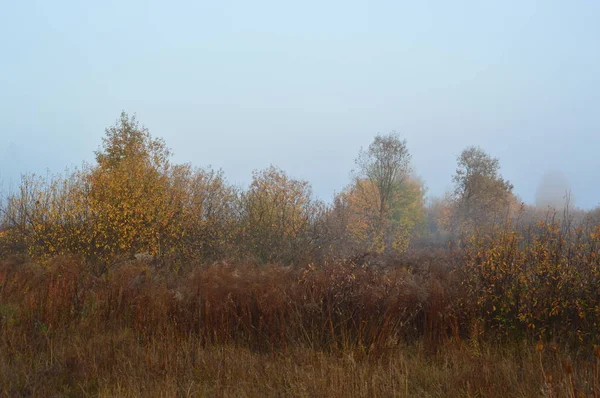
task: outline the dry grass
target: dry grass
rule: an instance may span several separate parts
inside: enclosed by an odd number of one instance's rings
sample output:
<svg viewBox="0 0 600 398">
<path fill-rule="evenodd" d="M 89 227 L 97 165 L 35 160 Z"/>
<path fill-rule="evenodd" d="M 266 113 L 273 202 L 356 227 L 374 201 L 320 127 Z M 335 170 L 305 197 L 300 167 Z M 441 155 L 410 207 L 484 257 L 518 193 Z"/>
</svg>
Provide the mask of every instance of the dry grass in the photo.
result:
<svg viewBox="0 0 600 398">
<path fill-rule="evenodd" d="M 450 345 L 434 356 L 425 354 L 421 344 L 395 347 L 383 356 L 358 358 L 354 352 L 321 352 L 300 346 L 284 351 L 262 353 L 237 345 L 203 345 L 192 336 L 176 342 L 169 338 L 154 338 L 144 342 L 130 329 L 126 328 L 105 333 L 83 334 L 75 330 L 49 336 L 26 336 L 4 332 L 0 343 L 4 354 L 0 360 L 0 382 L 5 396 L 49 396 L 156 397 L 195 396 L 252 397 L 274 396 L 307 397 L 394 397 L 403 396 L 426 397 L 504 397 L 571 396 L 571 376 L 578 396 L 594 396 L 594 364 L 582 360 L 573 363 L 574 375 L 568 374 L 563 367 L 559 353 L 546 353 L 543 358 L 545 374 L 553 376 L 550 384 L 544 378 L 535 348 L 530 346 L 505 349 L 487 347 L 477 351 L 466 346 L 459 350 Z"/>
<path fill-rule="evenodd" d="M 484 329 L 454 306 L 461 293 L 449 257 L 430 256 L 403 259 L 390 268 L 358 267 L 341 263 L 306 268 L 256 267 L 223 264 L 179 270 L 157 270 L 144 263 L 128 263 L 97 278 L 75 259 L 58 258 L 46 265 L 6 259 L 0 265 L 0 392 L 6 396 L 165 396 L 264 396 L 331 397 L 370 396 L 460 397 L 599 396 L 600 354 L 583 345 L 579 351 L 531 342 L 495 343 L 478 331 Z"/>
</svg>

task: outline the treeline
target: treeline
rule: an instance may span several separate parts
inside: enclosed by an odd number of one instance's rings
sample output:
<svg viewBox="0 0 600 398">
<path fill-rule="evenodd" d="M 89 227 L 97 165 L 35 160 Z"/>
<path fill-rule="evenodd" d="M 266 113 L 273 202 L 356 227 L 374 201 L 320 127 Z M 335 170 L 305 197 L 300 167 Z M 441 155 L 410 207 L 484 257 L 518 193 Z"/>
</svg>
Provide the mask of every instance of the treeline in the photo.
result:
<svg viewBox="0 0 600 398">
<path fill-rule="evenodd" d="M 25 174 L 18 189 L 3 197 L 1 208 L 0 249 L 5 253 L 25 253 L 34 258 L 47 258 L 59 255 L 75 255 L 104 269 L 112 264 L 139 256 L 173 264 L 192 261 L 211 262 L 226 259 L 262 264 L 298 265 L 338 258 L 361 258 L 376 254 L 392 255 L 405 252 L 410 248 L 442 246 L 450 241 L 465 242 L 467 237 L 517 219 L 530 221 L 547 216 L 547 209 L 540 212 L 522 204 L 512 192 L 513 186 L 501 176 L 499 162 L 479 148 L 469 147 L 461 153 L 453 179 L 455 190 L 442 199 L 426 201 L 424 184 L 413 172 L 406 142 L 396 134 L 378 135 L 367 149 L 360 149 L 350 184 L 336 196 L 330 205 L 314 199 L 309 183 L 289 176 L 275 166 L 252 172 L 252 182 L 246 190 L 228 184 L 223 172 L 170 162 L 171 153 L 164 140 L 154 137 L 132 117 L 123 112 L 116 124 L 107 129 L 101 146 L 95 153 L 96 163 L 49 179 Z M 591 225 L 599 223 L 596 213 L 580 216 Z"/>
<path fill-rule="evenodd" d="M 445 396 L 456 390 L 460 396 L 533 395 L 541 391 L 548 396 L 598 396 L 600 392 L 600 210 L 586 212 L 567 206 L 559 212 L 525 205 L 513 194 L 513 186 L 500 175 L 500 162 L 476 147 L 467 148 L 458 158 L 453 191 L 443 198 L 426 202 L 424 184 L 414 175 L 406 142 L 394 134 L 376 136 L 369 147 L 359 152 L 350 184 L 328 204 L 314 199 L 309 182 L 294 179 L 274 166 L 254 172 L 246 190 L 230 185 L 220 171 L 170 163 L 170 152 L 163 140 L 154 138 L 131 117 L 123 113 L 117 124 L 107 130 L 94 164 L 48 179 L 27 174 L 18 189 L 3 198 L 0 229 L 0 351 L 0 389 L 9 396 L 86 395 L 127 396 L 190 395 L 194 385 L 198 395 L 248 396 L 245 389 L 257 388 L 249 395 L 268 396 L 287 388 L 288 395 L 399 396 L 395 383 L 402 377 L 404 396 Z M 288 377 L 274 390 L 268 369 L 276 369 L 276 375 L 308 368 L 316 373 L 305 377 L 307 387 L 292 388 Z M 402 354 L 413 350 L 416 365 L 410 370 Z M 323 367 L 328 362 L 336 369 L 330 380 L 323 378 Z M 235 351 L 228 364 L 212 354 Z M 314 380 L 322 380 L 321 393 L 310 393 Z M 431 375 L 447 380 L 443 390 Z M 198 365 L 217 373 L 207 378 Z M 226 369 L 244 367 L 235 377 Z"/>
</svg>

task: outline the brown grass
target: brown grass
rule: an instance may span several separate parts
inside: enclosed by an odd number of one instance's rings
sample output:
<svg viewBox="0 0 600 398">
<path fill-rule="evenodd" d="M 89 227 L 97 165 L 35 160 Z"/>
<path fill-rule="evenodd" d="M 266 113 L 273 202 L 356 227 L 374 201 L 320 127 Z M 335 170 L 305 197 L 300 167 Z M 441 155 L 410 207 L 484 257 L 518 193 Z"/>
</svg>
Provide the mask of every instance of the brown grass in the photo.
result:
<svg viewBox="0 0 600 398">
<path fill-rule="evenodd" d="M 459 258 L 455 252 L 452 257 L 431 255 L 403 258 L 389 268 L 360 267 L 339 263 L 301 268 L 235 266 L 224 263 L 178 271 L 153 269 L 150 265 L 132 261 L 97 278 L 80 261 L 60 257 L 45 265 L 14 259 L 0 263 L 0 392 L 6 396 L 290 396 L 307 397 L 388 396 L 447 397 L 484 396 L 600 396 L 598 377 L 600 358 L 591 347 L 575 351 L 556 345 L 517 342 L 497 344 L 481 333 L 477 322 L 463 315 L 469 313 L 457 305 L 462 293 L 451 263 Z"/>
<path fill-rule="evenodd" d="M 572 389 L 593 397 L 594 367 L 583 359 L 574 364 L 577 373 L 567 374 L 561 366 L 560 354 L 544 354 L 545 372 L 553 377 L 548 384 L 541 371 L 536 351 L 529 346 L 504 349 L 487 347 L 476 353 L 471 349 L 458 350 L 449 345 L 434 356 L 425 355 L 421 344 L 394 347 L 381 357 L 357 356 L 355 352 L 321 352 L 305 347 L 262 353 L 243 346 L 230 344 L 204 345 L 192 336 L 176 341 L 166 337 L 143 341 L 132 329 L 122 328 L 110 332 L 86 334 L 73 330 L 48 336 L 27 336 L 4 332 L 0 343 L 4 354 L 0 360 L 0 382 L 5 396 L 107 396 L 137 397 L 158 396 L 202 396 L 259 397 L 263 396 L 332 397 L 364 396 L 381 397 L 411 396 L 420 397 L 442 397 L 571 396 Z"/>
</svg>

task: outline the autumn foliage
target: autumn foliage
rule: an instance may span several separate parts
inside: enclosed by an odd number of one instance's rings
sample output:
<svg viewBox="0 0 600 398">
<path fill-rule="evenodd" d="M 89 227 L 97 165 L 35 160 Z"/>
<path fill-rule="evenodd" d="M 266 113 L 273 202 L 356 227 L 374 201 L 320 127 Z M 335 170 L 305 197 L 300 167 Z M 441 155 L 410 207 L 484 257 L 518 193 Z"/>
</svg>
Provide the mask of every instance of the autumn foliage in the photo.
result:
<svg viewBox="0 0 600 398">
<path fill-rule="evenodd" d="M 226 370 L 221 369 L 227 349 L 257 366 L 267 360 L 294 373 L 286 354 L 312 364 L 320 354 L 322 372 L 332 372 L 330 381 L 292 389 L 290 380 L 281 380 L 279 387 L 294 396 L 336 395 L 332 385 L 348 394 L 376 396 L 452 396 L 453 386 L 461 390 L 455 396 L 492 396 L 510 382 L 513 395 L 530 395 L 533 387 L 519 382 L 523 368 L 544 394 L 600 394 L 599 354 L 600 306 L 600 228 L 592 211 L 576 226 L 568 216 L 523 221 L 524 207 L 512 193 L 512 185 L 499 175 L 499 162 L 478 148 L 467 148 L 459 158 L 455 192 L 427 207 L 423 183 L 412 173 L 407 145 L 395 134 L 377 136 L 371 146 L 360 153 L 351 183 L 328 204 L 314 198 L 309 182 L 291 177 L 275 166 L 253 172 L 248 188 L 230 186 L 222 172 L 172 163 L 169 148 L 124 112 L 114 126 L 108 129 L 93 165 L 47 178 L 27 174 L 18 189 L 1 202 L 0 245 L 0 349 L 10 354 L 0 360 L 0 388 L 7 395 L 39 395 L 47 373 L 55 382 L 53 395 L 152 395 L 153 379 L 160 380 L 164 395 L 239 395 L 275 395 L 272 388 L 254 383 L 239 391 L 226 384 L 229 377 L 252 377 L 246 372 L 227 374 L 239 364 L 230 358 Z M 524 351 L 529 365 L 491 372 L 485 358 L 507 358 L 485 349 L 501 345 L 514 350 L 513 365 Z M 202 363 L 220 373 L 195 385 Z M 454 371 L 464 366 L 479 374 L 475 378 Z M 106 347 L 106 353 L 93 354 L 93 343 Z M 415 353 L 396 363 L 399 351 Z M 274 376 L 263 366 L 261 381 Z M 577 353 L 575 377 L 570 353 Z M 130 386 L 123 385 L 123 374 L 130 374 Z M 427 384 L 433 373 L 440 383 Z M 134 369 L 143 369 L 146 376 L 135 375 Z M 551 365 L 559 359 L 570 366 Z M 444 372 L 455 372 L 443 381 Z"/>
<path fill-rule="evenodd" d="M 525 233 L 514 230 L 498 230 L 484 236 L 474 236 L 466 252 L 465 264 L 460 270 L 462 283 L 468 294 L 467 305 L 476 311 L 473 315 L 478 317 L 489 330 L 503 336 L 539 338 L 550 338 L 575 342 L 597 343 L 600 320 L 600 231 L 597 227 L 589 229 L 582 228 L 566 229 L 557 222 L 548 223 L 540 222 L 534 231 Z"/>
</svg>

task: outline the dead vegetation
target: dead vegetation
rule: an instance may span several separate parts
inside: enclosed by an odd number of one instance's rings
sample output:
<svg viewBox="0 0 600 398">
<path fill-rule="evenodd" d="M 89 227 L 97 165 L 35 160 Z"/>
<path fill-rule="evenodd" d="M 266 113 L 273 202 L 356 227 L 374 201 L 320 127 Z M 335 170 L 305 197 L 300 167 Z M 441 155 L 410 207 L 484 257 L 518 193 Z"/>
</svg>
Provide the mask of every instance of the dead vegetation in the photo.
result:
<svg viewBox="0 0 600 398">
<path fill-rule="evenodd" d="M 441 252 L 403 256 L 388 266 L 360 266 L 342 262 L 302 267 L 254 266 L 224 263 L 178 269 L 158 268 L 139 261 L 127 262 L 98 277 L 88 271 L 84 262 L 66 256 L 42 264 L 13 257 L 0 264 L 0 387 L 5 396 L 421 396 L 598 396 L 599 351 L 591 344 L 577 344 L 559 335 L 525 335 L 514 332 L 501 341 L 494 320 L 479 316 L 478 308 L 464 308 L 472 296 L 458 272 L 470 259 L 460 253 Z"/>
</svg>

